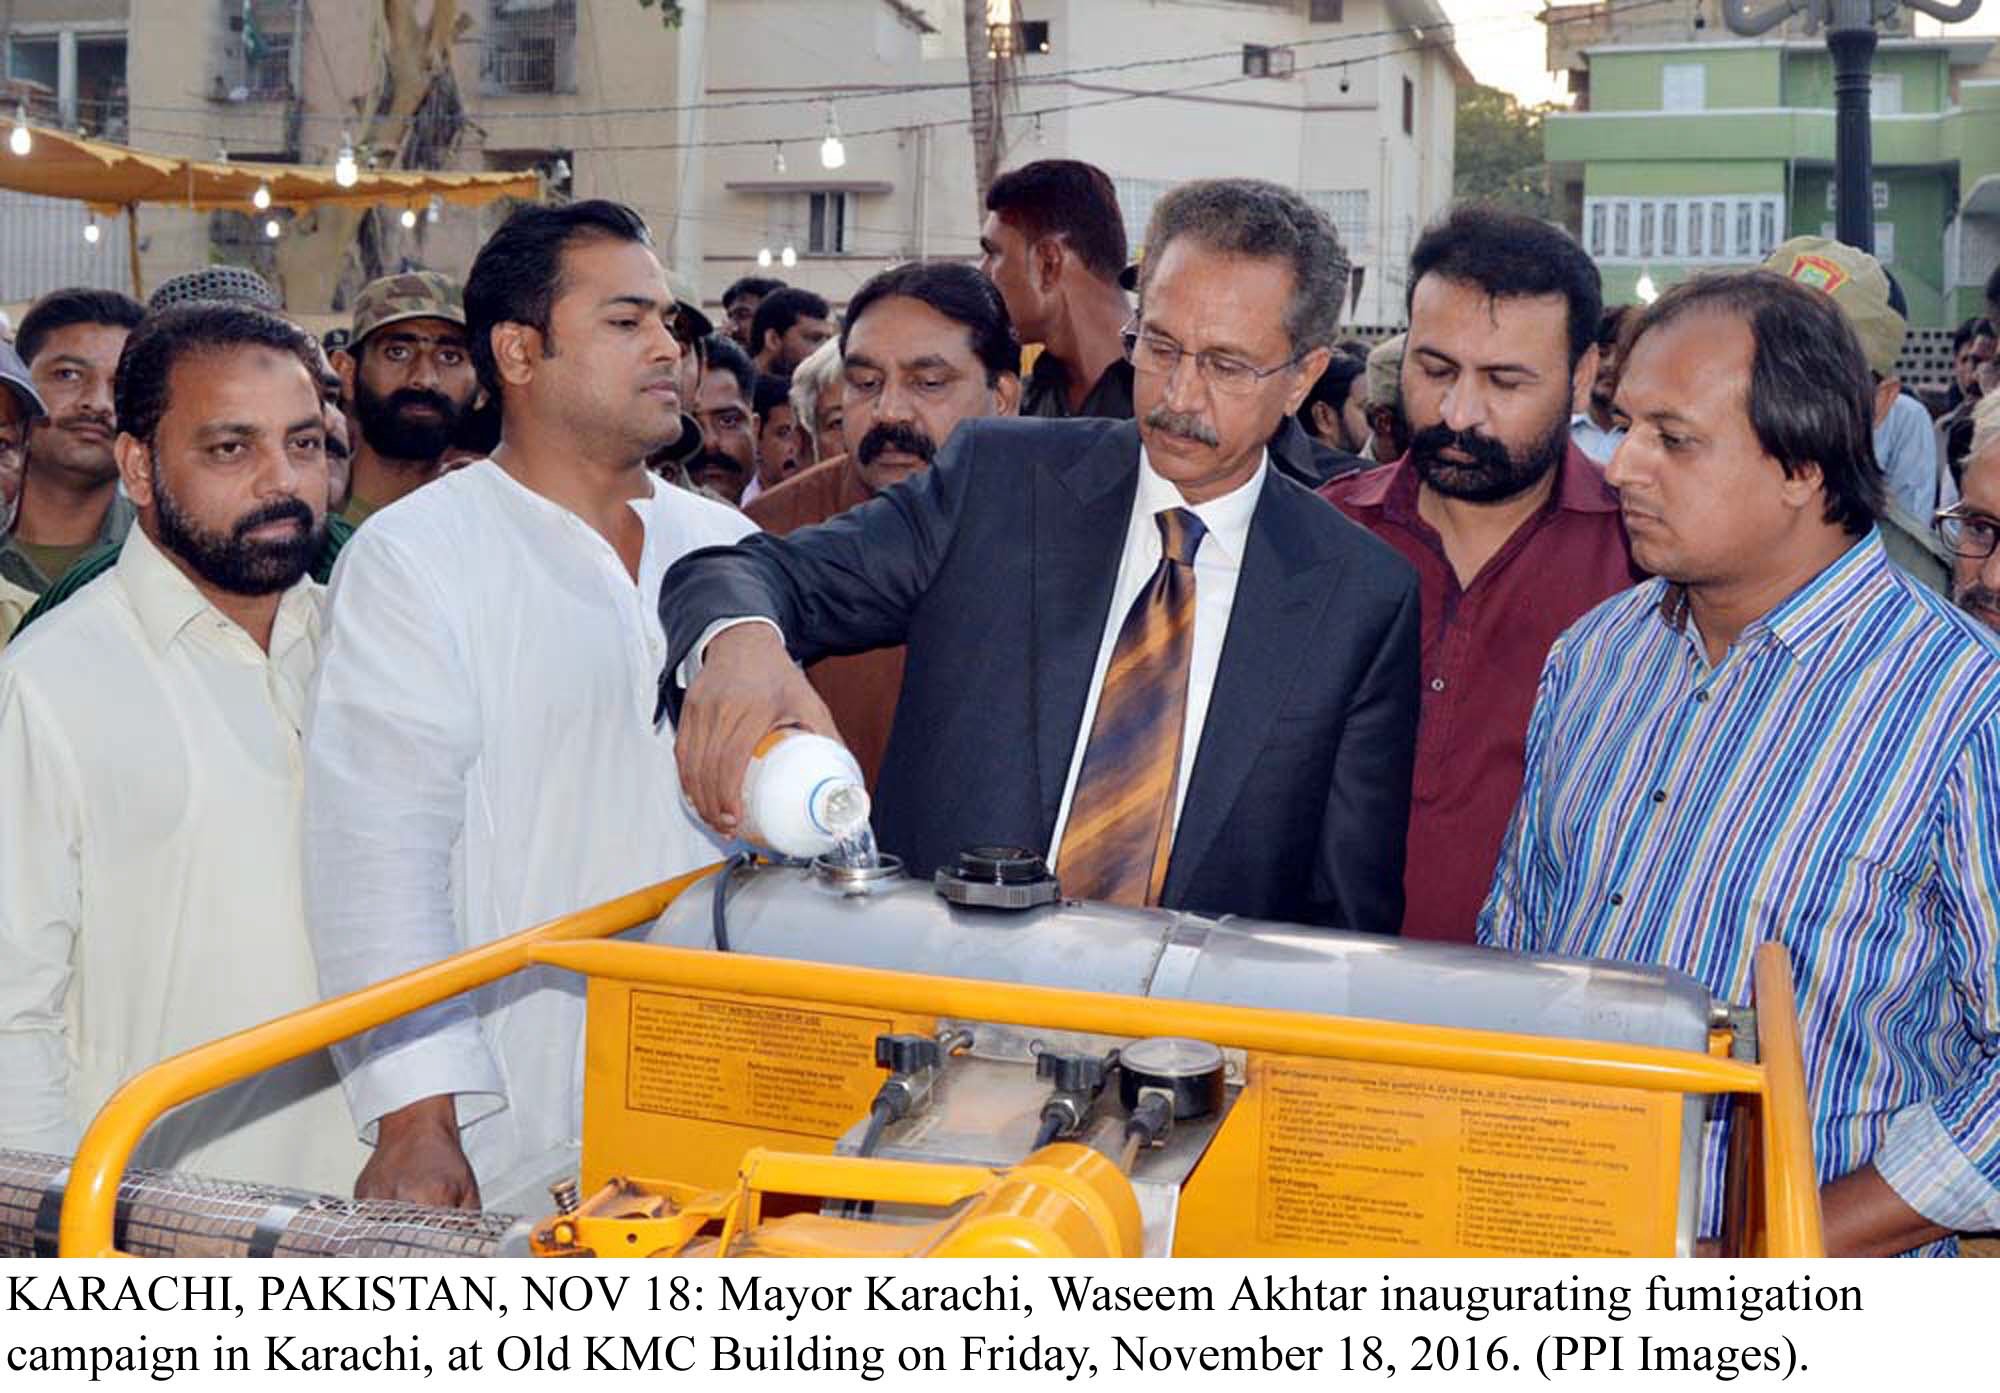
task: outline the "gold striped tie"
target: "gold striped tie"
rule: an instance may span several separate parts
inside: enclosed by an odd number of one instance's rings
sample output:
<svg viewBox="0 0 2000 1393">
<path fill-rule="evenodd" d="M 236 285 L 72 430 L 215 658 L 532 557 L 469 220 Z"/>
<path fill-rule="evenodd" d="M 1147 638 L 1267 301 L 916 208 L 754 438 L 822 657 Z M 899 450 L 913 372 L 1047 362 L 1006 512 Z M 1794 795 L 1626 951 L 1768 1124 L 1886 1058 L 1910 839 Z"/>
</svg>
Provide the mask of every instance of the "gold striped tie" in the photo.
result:
<svg viewBox="0 0 2000 1393">
<path fill-rule="evenodd" d="M 1155 514 L 1164 552 L 1158 567 L 1126 616 L 1107 667 L 1056 864 L 1064 894 L 1072 897 L 1136 905 L 1158 903 L 1169 859 L 1184 724 L 1195 611 L 1194 556 L 1207 528 L 1191 511 L 1175 507 Z"/>
</svg>

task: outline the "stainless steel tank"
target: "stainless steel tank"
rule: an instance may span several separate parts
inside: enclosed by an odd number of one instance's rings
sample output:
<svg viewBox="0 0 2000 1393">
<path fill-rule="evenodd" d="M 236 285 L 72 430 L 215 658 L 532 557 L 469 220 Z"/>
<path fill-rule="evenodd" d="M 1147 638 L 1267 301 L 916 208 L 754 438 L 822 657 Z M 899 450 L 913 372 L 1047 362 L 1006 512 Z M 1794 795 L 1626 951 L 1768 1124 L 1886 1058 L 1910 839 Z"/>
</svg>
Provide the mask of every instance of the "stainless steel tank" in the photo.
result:
<svg viewBox="0 0 2000 1393">
<path fill-rule="evenodd" d="M 1394 939 L 1256 920 L 1058 900 L 1021 909 L 969 907 L 948 902 L 933 884 L 908 878 L 893 867 L 874 875 L 821 867 L 765 866 L 735 872 L 724 906 L 731 949 L 761 955 L 985 980 L 1694 1050 L 1706 1048 L 1711 1004 L 1708 992 L 1690 976 L 1667 969 Z M 685 947 L 714 945 L 712 879 L 685 892 L 651 928 L 651 941 Z"/>
</svg>

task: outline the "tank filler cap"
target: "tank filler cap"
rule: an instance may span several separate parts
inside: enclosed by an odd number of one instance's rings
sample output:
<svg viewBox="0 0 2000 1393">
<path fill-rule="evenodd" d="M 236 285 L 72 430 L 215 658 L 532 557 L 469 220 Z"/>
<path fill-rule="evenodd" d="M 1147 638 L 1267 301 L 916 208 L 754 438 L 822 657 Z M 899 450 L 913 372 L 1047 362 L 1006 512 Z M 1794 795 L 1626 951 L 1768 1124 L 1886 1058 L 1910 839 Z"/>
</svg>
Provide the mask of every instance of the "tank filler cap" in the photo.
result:
<svg viewBox="0 0 2000 1393">
<path fill-rule="evenodd" d="M 934 887 L 939 895 L 954 905 L 1019 911 L 1057 902 L 1061 888 L 1041 856 L 1023 847 L 975 846 L 960 852 L 953 867 L 939 867 L 934 876 Z"/>
</svg>

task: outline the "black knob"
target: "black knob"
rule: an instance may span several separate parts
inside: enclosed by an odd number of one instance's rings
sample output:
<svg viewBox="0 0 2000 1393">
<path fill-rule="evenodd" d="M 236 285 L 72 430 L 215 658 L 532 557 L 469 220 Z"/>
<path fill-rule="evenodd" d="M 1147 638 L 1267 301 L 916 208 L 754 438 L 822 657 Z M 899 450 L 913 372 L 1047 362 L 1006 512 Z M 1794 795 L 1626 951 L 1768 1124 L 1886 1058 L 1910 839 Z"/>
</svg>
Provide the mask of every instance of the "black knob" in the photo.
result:
<svg viewBox="0 0 2000 1393">
<path fill-rule="evenodd" d="M 986 845 L 963 849 L 957 857 L 956 872 L 963 880 L 999 884 L 1027 884 L 1047 878 L 1049 873 L 1043 858 L 1031 850 L 1019 847 Z"/>
<path fill-rule="evenodd" d="M 1048 1051 L 1037 1055 L 1037 1078 L 1053 1081 L 1056 1090 L 1075 1093 L 1095 1093 L 1103 1087 L 1107 1074 L 1106 1062 L 1103 1057 L 1091 1054 Z"/>
<path fill-rule="evenodd" d="M 910 1074 L 924 1069 L 937 1067 L 942 1062 L 942 1050 L 937 1040 L 931 1036 L 916 1034 L 884 1034 L 875 1038 L 875 1062 L 878 1067 L 899 1074 Z"/>
</svg>

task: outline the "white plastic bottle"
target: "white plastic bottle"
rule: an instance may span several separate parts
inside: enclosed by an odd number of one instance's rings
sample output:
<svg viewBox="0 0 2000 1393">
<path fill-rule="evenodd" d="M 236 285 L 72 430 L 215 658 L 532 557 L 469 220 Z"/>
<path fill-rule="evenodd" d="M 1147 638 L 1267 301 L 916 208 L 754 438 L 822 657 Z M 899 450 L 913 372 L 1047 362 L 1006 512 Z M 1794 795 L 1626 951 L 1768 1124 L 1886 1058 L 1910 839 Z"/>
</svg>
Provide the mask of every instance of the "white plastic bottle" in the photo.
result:
<svg viewBox="0 0 2000 1393">
<path fill-rule="evenodd" d="M 871 804 L 862 773 L 852 754 L 836 740 L 801 730 L 786 728 L 771 731 L 756 746 L 744 777 L 742 835 L 748 842 L 790 857 L 815 857 L 830 854 L 843 842 L 851 843 L 866 832 Z"/>
</svg>

